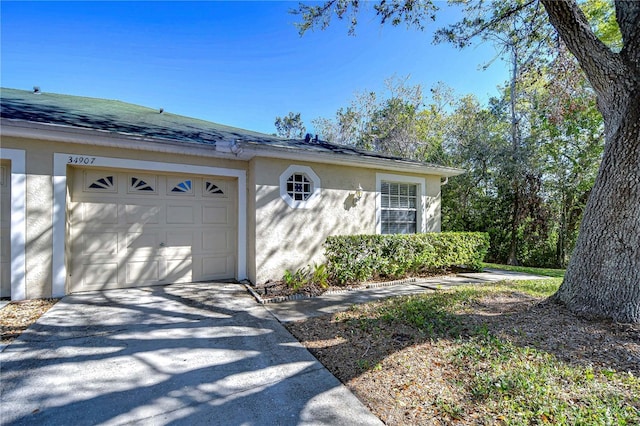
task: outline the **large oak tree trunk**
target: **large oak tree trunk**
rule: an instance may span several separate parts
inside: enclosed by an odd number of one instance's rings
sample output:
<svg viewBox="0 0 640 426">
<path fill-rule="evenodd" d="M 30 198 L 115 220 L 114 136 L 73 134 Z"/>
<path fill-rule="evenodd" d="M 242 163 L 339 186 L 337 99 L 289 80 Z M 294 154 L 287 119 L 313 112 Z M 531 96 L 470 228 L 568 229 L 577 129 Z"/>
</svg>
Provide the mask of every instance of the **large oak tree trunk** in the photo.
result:
<svg viewBox="0 0 640 426">
<path fill-rule="evenodd" d="M 591 316 L 609 317 L 621 322 L 640 322 L 640 94 L 636 93 L 636 98 L 622 114 L 617 132 L 607 141 L 601 166 L 585 210 L 575 250 L 571 259 L 564 282 L 555 297 L 565 303 L 571 310 Z"/>
<path fill-rule="evenodd" d="M 619 53 L 610 50 L 594 36 L 584 15 L 574 0 L 542 0 L 551 22 L 571 52 L 575 55 L 597 94 L 598 108 L 603 115 L 605 126 L 605 146 L 602 163 L 585 209 L 575 250 L 569 264 L 565 278 L 555 297 L 566 304 L 572 311 L 596 317 L 605 317 L 624 322 L 640 322 L 640 2 L 633 0 L 615 0 L 616 18 L 622 34 L 623 48 Z"/>
</svg>

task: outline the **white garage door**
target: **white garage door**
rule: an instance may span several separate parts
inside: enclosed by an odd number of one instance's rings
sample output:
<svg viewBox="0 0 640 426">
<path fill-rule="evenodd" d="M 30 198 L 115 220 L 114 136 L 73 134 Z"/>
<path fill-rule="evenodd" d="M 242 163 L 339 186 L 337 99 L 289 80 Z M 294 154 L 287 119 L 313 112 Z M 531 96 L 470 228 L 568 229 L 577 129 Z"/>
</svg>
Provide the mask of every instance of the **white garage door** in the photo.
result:
<svg viewBox="0 0 640 426">
<path fill-rule="evenodd" d="M 186 282 L 233 278 L 235 274 L 236 256 L 237 222 L 235 181 L 216 177 L 181 175 L 164 175 L 111 170 L 75 169 L 70 183 L 71 195 L 68 218 L 70 256 L 70 292 L 180 282 Z"/>
<path fill-rule="evenodd" d="M 10 256 L 11 241 L 10 237 L 11 205 L 10 192 L 11 184 L 11 178 L 10 167 L 8 163 L 0 163 L 0 297 L 11 297 L 11 279 Z"/>
</svg>

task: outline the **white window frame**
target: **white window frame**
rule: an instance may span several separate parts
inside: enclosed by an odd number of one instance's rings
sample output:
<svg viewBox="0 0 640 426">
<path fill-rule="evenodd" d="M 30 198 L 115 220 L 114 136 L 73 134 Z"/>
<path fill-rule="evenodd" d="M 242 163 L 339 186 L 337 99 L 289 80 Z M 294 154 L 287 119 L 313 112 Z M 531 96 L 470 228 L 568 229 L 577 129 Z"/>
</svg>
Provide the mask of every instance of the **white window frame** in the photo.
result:
<svg viewBox="0 0 640 426">
<path fill-rule="evenodd" d="M 382 188 L 382 182 L 394 183 L 413 184 L 417 185 L 416 224 L 416 233 L 426 233 L 426 179 L 422 177 L 402 175 L 382 173 L 376 173 L 376 234 L 382 234 L 382 196 L 381 192 Z"/>
<path fill-rule="evenodd" d="M 281 174 L 279 179 L 280 189 L 280 196 L 291 208 L 298 209 L 306 209 L 312 207 L 317 202 L 320 197 L 321 191 L 321 182 L 319 177 L 311 168 L 311 167 L 299 165 L 291 165 Z M 312 185 L 312 190 L 310 196 L 305 200 L 294 200 L 289 194 L 287 190 L 287 183 L 289 178 L 295 174 L 303 174 L 309 179 Z"/>
</svg>

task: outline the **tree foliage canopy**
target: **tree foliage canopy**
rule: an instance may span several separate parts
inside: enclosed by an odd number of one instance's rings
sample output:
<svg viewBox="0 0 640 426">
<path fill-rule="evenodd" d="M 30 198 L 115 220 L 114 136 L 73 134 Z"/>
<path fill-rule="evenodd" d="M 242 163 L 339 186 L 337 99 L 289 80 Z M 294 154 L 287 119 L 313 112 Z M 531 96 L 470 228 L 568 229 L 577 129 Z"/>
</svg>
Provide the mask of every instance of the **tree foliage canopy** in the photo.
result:
<svg viewBox="0 0 640 426">
<path fill-rule="evenodd" d="M 487 195 L 496 190 L 510 207 L 510 253 L 513 254 L 517 233 L 529 228 L 533 234 L 544 231 L 544 221 L 535 220 L 545 213 L 538 208 L 548 191 L 555 190 L 560 194 L 563 233 L 576 228 L 575 211 L 585 207 L 580 229 L 564 281 L 555 297 L 574 311 L 588 315 L 609 317 L 619 321 L 640 322 L 640 189 L 640 48 L 640 2 L 633 0 L 585 0 L 579 3 L 575 0 L 449 0 L 448 4 L 462 7 L 464 14 L 462 21 L 436 31 L 436 40 L 451 42 L 462 48 L 476 40 L 498 43 L 503 54 L 509 56 L 512 72 L 508 90 L 494 103 L 493 113 L 499 115 L 507 103 L 510 122 L 508 161 L 499 169 L 512 179 L 510 184 L 487 188 Z M 316 28 L 326 28 L 334 17 L 349 21 L 349 33 L 354 34 L 359 10 L 369 4 L 358 0 L 329 0 L 320 5 L 300 5 L 296 12 L 302 19 L 298 26 L 300 33 Z M 421 29 L 434 18 L 438 8 L 433 0 L 381 0 L 372 6 L 381 23 L 404 24 Z M 589 166 L 600 151 L 602 130 L 605 140 L 601 163 L 590 190 L 592 170 Z M 403 105 L 393 105 L 388 110 L 401 115 L 407 112 Z M 542 179 L 546 175 L 554 176 L 555 184 L 546 188 Z M 565 77 L 560 86 L 553 78 L 546 81 L 538 75 Z M 544 166 L 544 161 L 554 160 L 559 167 Z M 580 68 L 565 54 L 570 51 Z M 602 116 L 601 123 L 594 106 Z"/>
<path fill-rule="evenodd" d="M 297 113 L 289 112 L 288 116 L 280 117 L 276 117 L 274 125 L 275 125 L 278 136 L 285 138 L 301 138 L 305 136 L 306 128 L 303 123 L 301 118 L 301 114 Z"/>
</svg>

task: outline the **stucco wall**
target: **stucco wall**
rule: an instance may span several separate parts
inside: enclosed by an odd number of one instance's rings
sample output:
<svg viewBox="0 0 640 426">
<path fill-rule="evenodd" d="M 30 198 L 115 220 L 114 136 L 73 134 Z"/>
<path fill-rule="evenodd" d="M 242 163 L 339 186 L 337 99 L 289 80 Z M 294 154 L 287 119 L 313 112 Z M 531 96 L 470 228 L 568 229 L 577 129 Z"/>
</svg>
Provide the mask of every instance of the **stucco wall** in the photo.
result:
<svg viewBox="0 0 640 426">
<path fill-rule="evenodd" d="M 2 147 L 6 149 L 18 149 L 26 151 L 26 234 L 25 238 L 26 286 L 26 298 L 52 297 L 52 288 L 53 202 L 53 179 L 54 153 L 58 153 L 119 158 L 146 161 L 152 161 L 238 169 L 247 170 L 247 161 L 232 161 L 201 156 L 183 155 L 74 144 L 62 143 L 2 136 Z"/>
<path fill-rule="evenodd" d="M 441 191 L 440 176 L 427 175 L 426 178 L 426 194 L 425 199 L 426 209 L 426 232 L 441 232 Z"/>
<path fill-rule="evenodd" d="M 323 243 L 328 235 L 376 233 L 376 169 L 331 165 L 309 162 L 297 162 L 267 158 L 255 158 L 249 162 L 214 158 L 198 155 L 187 155 L 44 141 L 2 136 L 2 148 L 26 150 L 26 294 L 28 298 L 52 296 L 53 196 L 54 153 L 60 153 L 151 161 L 237 169 L 247 171 L 247 237 L 246 241 L 248 278 L 256 284 L 272 279 L 280 279 L 286 269 L 292 270 L 323 261 Z M 280 196 L 280 175 L 292 164 L 311 167 L 320 179 L 321 193 L 316 203 L 308 209 L 292 209 Z M 440 231 L 440 177 L 408 174 L 404 176 L 417 176 L 426 181 L 424 202 L 426 231 Z M 354 196 L 359 184 L 363 189 L 363 197 L 354 203 Z M 66 258 L 70 254 L 65 246 Z"/>
<path fill-rule="evenodd" d="M 280 279 L 285 270 L 293 270 L 324 261 L 322 245 L 328 235 L 376 234 L 376 170 L 363 168 L 338 166 L 306 162 L 294 162 L 274 159 L 260 158 L 253 160 L 251 168 L 256 191 L 248 197 L 255 197 L 255 275 L 249 275 L 251 280 L 256 283 Z M 293 209 L 280 197 L 279 176 L 292 164 L 311 167 L 320 179 L 322 191 L 318 200 L 310 209 Z M 440 180 L 438 176 L 426 176 L 426 230 L 431 232 L 440 231 Z M 363 189 L 363 197 L 354 204 L 354 196 L 359 184 Z"/>
</svg>

